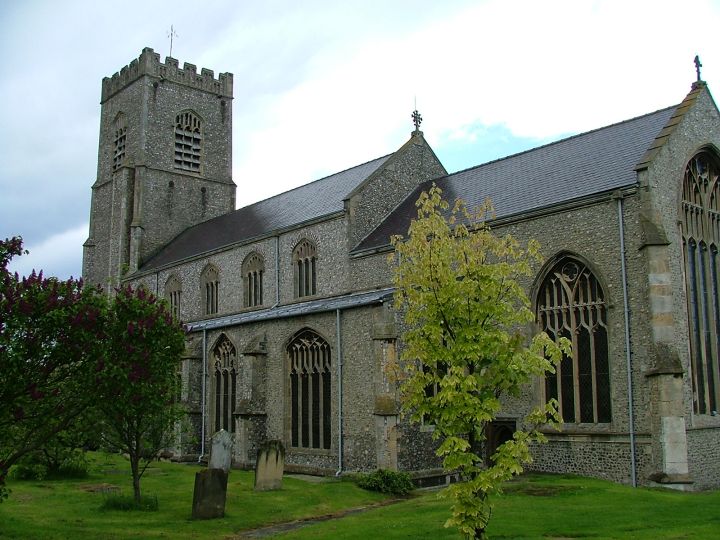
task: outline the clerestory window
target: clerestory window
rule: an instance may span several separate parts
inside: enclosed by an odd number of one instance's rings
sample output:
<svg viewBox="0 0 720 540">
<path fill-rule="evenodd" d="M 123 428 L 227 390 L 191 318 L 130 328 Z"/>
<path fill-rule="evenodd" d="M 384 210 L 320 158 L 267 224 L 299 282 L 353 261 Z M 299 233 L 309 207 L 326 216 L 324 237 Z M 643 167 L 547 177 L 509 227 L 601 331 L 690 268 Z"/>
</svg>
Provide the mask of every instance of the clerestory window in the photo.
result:
<svg viewBox="0 0 720 540">
<path fill-rule="evenodd" d="M 554 374 L 548 373 L 545 380 L 546 399 L 555 398 L 559 403 L 564 422 L 593 423 L 606 423 L 611 421 L 611 408 L 606 305 L 604 292 L 597 278 L 587 266 L 577 259 L 566 256 L 552 266 L 541 284 L 536 301 L 537 319 L 540 326 L 552 339 L 567 338 L 572 342 L 572 356 L 564 356 Z"/>
<path fill-rule="evenodd" d="M 263 280 L 265 267 L 264 260 L 261 255 L 253 252 L 247 256 L 243 263 L 242 268 L 244 283 L 244 307 L 251 307 L 263 305 Z"/>
<path fill-rule="evenodd" d="M 190 111 L 184 111 L 177 115 L 175 121 L 175 144 L 174 165 L 176 169 L 199 173 L 201 169 L 202 131 L 202 123 L 200 118 L 194 113 Z"/>
<path fill-rule="evenodd" d="M 207 265 L 203 271 L 201 277 L 201 296 L 203 303 L 203 313 L 206 315 L 218 314 L 219 286 L 219 271 L 214 265 Z"/>
<path fill-rule="evenodd" d="M 690 343 L 694 409 L 697 414 L 710 414 L 717 411 L 720 398 L 720 367 L 719 363 L 720 337 L 720 303 L 718 281 L 718 242 L 720 238 L 720 211 L 718 182 L 720 167 L 717 157 L 706 150 L 692 157 L 685 170 L 680 215 L 686 283 L 689 339 Z"/>
<path fill-rule="evenodd" d="M 213 350 L 212 355 L 214 366 L 213 376 L 214 380 L 213 388 L 214 414 L 214 431 L 223 429 L 232 433 L 235 432 L 234 416 L 236 407 L 237 395 L 237 357 L 236 348 L 226 335 L 222 334 Z"/>
<path fill-rule="evenodd" d="M 294 292 L 296 298 L 314 295 L 317 293 L 317 258 L 316 247 L 310 240 L 304 239 L 295 247 L 293 254 L 294 278 Z"/>
<path fill-rule="evenodd" d="M 165 297 L 169 304 L 171 314 L 176 320 L 180 320 L 180 312 L 182 289 L 182 284 L 180 280 L 176 275 L 172 275 L 168 279 L 165 286 Z"/>
</svg>

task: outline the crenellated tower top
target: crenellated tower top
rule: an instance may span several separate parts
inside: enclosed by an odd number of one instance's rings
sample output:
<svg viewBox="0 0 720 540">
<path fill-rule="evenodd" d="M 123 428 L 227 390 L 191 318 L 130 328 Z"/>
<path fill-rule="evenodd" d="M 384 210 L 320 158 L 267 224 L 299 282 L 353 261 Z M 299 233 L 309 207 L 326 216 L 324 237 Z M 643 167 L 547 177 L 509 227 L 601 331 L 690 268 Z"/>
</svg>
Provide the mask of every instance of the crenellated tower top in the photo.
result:
<svg viewBox="0 0 720 540">
<path fill-rule="evenodd" d="M 196 65 L 185 62 L 181 70 L 177 59 L 167 56 L 164 64 L 160 60 L 160 55 L 151 48 L 144 48 L 138 59 L 134 59 L 130 63 L 112 76 L 103 78 L 101 102 L 102 104 L 118 92 L 142 76 L 146 75 L 161 80 L 167 80 L 221 96 L 232 98 L 233 92 L 233 75 L 229 73 L 220 73 L 216 80 L 213 71 L 203 67 L 198 75 Z"/>
</svg>

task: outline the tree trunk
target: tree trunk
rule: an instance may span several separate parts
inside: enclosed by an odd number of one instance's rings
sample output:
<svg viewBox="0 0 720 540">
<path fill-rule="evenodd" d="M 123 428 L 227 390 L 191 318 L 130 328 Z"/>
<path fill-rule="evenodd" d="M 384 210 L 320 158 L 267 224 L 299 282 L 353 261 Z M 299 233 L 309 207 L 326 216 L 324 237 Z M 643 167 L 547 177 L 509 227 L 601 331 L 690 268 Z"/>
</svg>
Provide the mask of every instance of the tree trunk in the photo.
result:
<svg viewBox="0 0 720 540">
<path fill-rule="evenodd" d="M 139 505 L 141 500 L 140 481 L 139 466 L 139 455 L 133 454 L 130 457 L 131 467 L 133 482 L 133 487 L 134 497 L 135 503 Z"/>
</svg>

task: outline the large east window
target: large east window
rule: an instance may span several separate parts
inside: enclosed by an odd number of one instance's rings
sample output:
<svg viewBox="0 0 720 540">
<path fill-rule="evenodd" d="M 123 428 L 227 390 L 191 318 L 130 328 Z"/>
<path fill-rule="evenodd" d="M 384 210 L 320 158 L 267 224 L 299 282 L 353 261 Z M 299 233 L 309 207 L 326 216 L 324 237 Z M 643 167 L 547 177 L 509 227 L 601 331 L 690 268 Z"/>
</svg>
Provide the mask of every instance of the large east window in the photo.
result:
<svg viewBox="0 0 720 540">
<path fill-rule="evenodd" d="M 720 379 L 718 359 L 720 328 L 720 312 L 718 294 L 718 241 L 720 237 L 720 211 L 718 183 L 719 168 L 717 157 L 704 150 L 691 159 L 685 170 L 683 184 L 683 195 L 680 213 L 685 269 L 694 406 L 695 413 L 708 414 L 717 411 L 720 398 Z"/>
<path fill-rule="evenodd" d="M 537 319 L 542 330 L 555 340 L 564 337 L 572 341 L 572 356 L 564 356 L 555 373 L 546 375 L 545 384 L 546 399 L 557 398 L 564 422 L 577 423 L 606 423 L 611 421 L 611 410 L 606 303 L 604 292 L 597 278 L 589 268 L 578 259 L 567 256 L 562 258 L 551 267 L 541 284 L 536 301 Z"/>
</svg>

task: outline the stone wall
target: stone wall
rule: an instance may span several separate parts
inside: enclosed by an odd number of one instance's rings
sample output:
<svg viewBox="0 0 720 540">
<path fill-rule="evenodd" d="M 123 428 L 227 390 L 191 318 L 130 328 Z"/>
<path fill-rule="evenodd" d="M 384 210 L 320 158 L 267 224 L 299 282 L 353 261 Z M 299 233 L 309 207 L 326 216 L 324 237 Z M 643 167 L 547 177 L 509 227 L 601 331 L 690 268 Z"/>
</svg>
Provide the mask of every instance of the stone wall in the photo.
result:
<svg viewBox="0 0 720 540">
<path fill-rule="evenodd" d="M 694 489 L 717 489 L 720 484 L 720 429 L 713 427 L 706 428 L 692 428 L 687 431 L 688 457 L 690 476 L 694 483 Z"/>
</svg>

